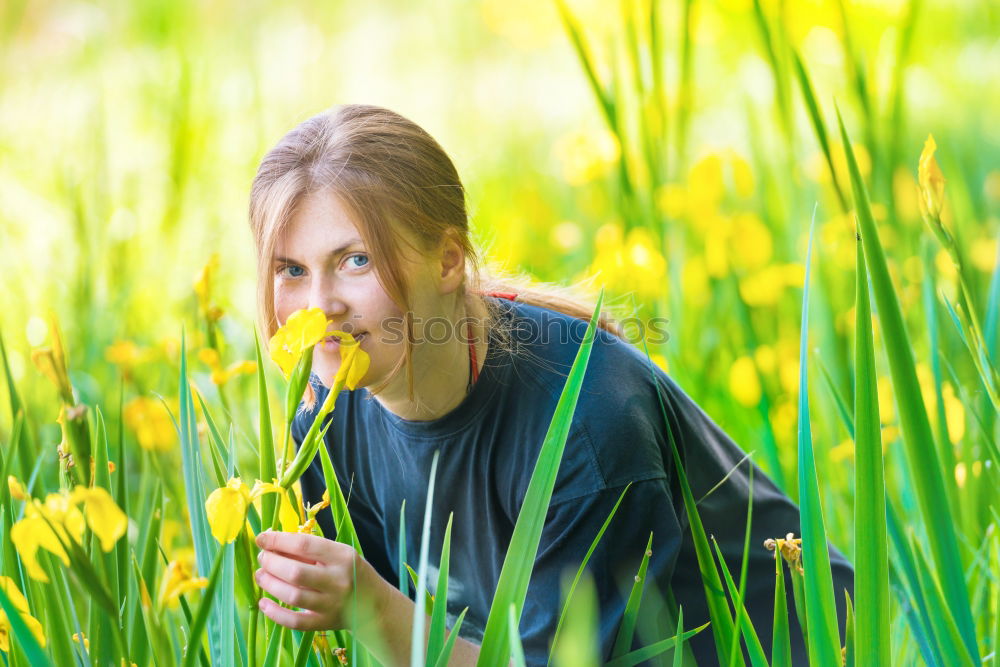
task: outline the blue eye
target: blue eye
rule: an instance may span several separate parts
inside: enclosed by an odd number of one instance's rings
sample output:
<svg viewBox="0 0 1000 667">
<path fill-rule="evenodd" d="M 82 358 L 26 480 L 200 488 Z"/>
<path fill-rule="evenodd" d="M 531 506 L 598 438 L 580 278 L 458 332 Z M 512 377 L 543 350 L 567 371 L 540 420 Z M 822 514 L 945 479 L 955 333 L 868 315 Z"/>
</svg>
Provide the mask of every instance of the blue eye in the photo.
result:
<svg viewBox="0 0 1000 667">
<path fill-rule="evenodd" d="M 304 273 L 303 268 L 295 265 L 286 265 L 279 270 L 279 272 L 288 270 L 289 276 L 294 278 L 301 277 Z M 299 273 L 295 273 L 296 270 Z"/>
<path fill-rule="evenodd" d="M 363 260 L 363 263 L 359 264 L 355 264 L 353 268 L 360 268 L 366 266 L 370 261 L 367 255 L 361 254 L 355 254 L 348 257 L 346 261 L 358 259 Z"/>
</svg>

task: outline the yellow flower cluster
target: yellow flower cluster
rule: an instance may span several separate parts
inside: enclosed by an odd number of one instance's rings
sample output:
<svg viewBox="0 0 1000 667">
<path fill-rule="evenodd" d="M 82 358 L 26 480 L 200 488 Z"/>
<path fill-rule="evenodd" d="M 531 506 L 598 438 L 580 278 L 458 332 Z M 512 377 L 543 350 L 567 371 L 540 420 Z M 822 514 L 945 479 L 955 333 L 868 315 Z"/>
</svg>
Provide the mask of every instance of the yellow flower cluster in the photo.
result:
<svg viewBox="0 0 1000 667">
<path fill-rule="evenodd" d="M 214 384 L 220 386 L 225 384 L 230 380 L 235 377 L 242 374 L 254 374 L 257 369 L 257 365 L 255 361 L 246 360 L 235 362 L 225 369 L 222 365 L 219 353 L 215 348 L 204 348 L 199 351 L 198 356 L 199 360 L 206 364 L 211 370 L 211 379 Z"/>
<path fill-rule="evenodd" d="M 6 576 L 0 576 L 0 589 L 16 609 L 22 620 L 35 637 L 41 647 L 45 648 L 46 640 L 43 629 L 39 621 L 31 615 L 27 601 L 12 579 Z M 0 650 L 8 654 L 10 650 L 10 638 L 12 631 L 10 621 L 4 609 L 0 606 Z"/>
<path fill-rule="evenodd" d="M 162 578 L 158 596 L 160 608 L 177 606 L 179 597 L 184 594 L 191 591 L 205 588 L 208 583 L 207 577 L 193 577 L 194 563 L 194 551 L 190 548 L 179 549 L 168 564 Z"/>
<path fill-rule="evenodd" d="M 29 575 L 38 581 L 49 582 L 48 576 L 35 558 L 40 547 L 55 555 L 66 565 L 71 564 L 67 550 L 73 543 L 82 544 L 85 527 L 89 527 L 99 539 L 102 550 L 108 553 L 127 530 L 127 517 L 104 487 L 86 487 L 77 485 L 72 492 L 50 493 L 43 504 L 35 498 L 26 504 L 24 518 L 13 525 L 9 535 Z"/>
<path fill-rule="evenodd" d="M 620 225 L 609 223 L 599 228 L 596 238 L 596 255 L 585 275 L 598 275 L 609 290 L 619 293 L 634 292 L 641 301 L 652 300 L 667 292 L 667 263 L 653 234 L 646 228 L 633 228 L 626 237 Z"/>
<path fill-rule="evenodd" d="M 123 409 L 123 417 L 126 424 L 135 434 L 139 443 L 142 448 L 151 451 L 168 451 L 175 446 L 177 435 L 169 414 L 166 408 L 156 399 L 145 397 L 136 397 L 128 402 Z"/>
<path fill-rule="evenodd" d="M 280 485 L 277 479 L 267 482 L 256 480 L 252 490 L 240 478 L 235 477 L 229 479 L 226 485 L 213 491 L 206 501 L 205 506 L 208 520 L 213 536 L 223 545 L 235 540 L 246 523 L 246 516 L 251 503 L 265 494 L 274 493 L 279 494 L 279 522 L 283 532 L 310 532 L 315 525 L 315 517 L 319 510 L 330 505 L 328 493 L 324 493 L 322 502 L 307 508 L 303 518 L 302 509 L 292 504 L 289 492 Z"/>
</svg>

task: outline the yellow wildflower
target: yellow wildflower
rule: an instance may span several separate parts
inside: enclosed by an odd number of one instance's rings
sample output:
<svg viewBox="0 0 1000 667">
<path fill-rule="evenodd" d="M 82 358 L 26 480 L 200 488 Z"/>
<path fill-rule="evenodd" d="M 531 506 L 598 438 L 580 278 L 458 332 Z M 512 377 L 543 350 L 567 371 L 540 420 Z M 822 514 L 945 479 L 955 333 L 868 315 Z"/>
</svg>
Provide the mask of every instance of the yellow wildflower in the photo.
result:
<svg viewBox="0 0 1000 667">
<path fill-rule="evenodd" d="M 0 576 L 0 588 L 16 610 L 41 647 L 46 647 L 46 638 L 42 627 L 39 621 L 31 615 L 27 601 L 12 579 L 6 576 Z M 0 651 L 10 653 L 10 638 L 12 630 L 6 611 L 0 606 Z"/>
<path fill-rule="evenodd" d="M 203 317 L 210 321 L 217 321 L 223 314 L 222 310 L 212 304 L 211 299 L 212 286 L 214 277 L 218 270 L 219 260 L 218 253 L 213 253 L 207 263 L 202 269 L 194 283 L 194 290 L 196 294 L 200 311 Z"/>
<path fill-rule="evenodd" d="M 345 386 L 352 390 L 356 389 L 358 385 L 370 366 L 370 356 L 360 347 L 360 343 L 350 334 L 338 331 L 331 332 L 341 339 L 340 347 L 341 363 L 334 379 L 335 384 L 342 381 Z"/>
<path fill-rule="evenodd" d="M 44 504 L 36 499 L 25 505 L 25 516 L 11 527 L 11 539 L 29 575 L 39 581 L 48 582 L 48 578 L 36 559 L 38 549 L 43 548 L 56 556 L 66 565 L 71 563 L 63 544 L 73 542 L 81 545 L 86 525 L 99 539 L 102 549 L 107 553 L 125 533 L 127 528 L 127 518 L 106 490 L 101 487 L 90 487 L 78 486 L 71 492 L 49 493 Z M 84 507 L 83 513 L 78 506 L 82 503 Z"/>
<path fill-rule="evenodd" d="M 326 331 L 328 322 L 322 310 L 317 308 L 299 310 L 291 314 L 284 325 L 271 338 L 269 342 L 269 350 L 271 358 L 279 365 L 287 380 L 305 351 L 330 334 Z"/>
<path fill-rule="evenodd" d="M 227 368 L 223 368 L 218 351 L 213 348 L 202 348 L 198 354 L 198 358 L 211 369 L 211 379 L 213 383 L 220 386 L 225 384 L 234 377 L 241 374 L 251 374 L 255 373 L 257 369 L 256 362 L 252 361 L 236 361 Z"/>
<path fill-rule="evenodd" d="M 99 538 L 102 550 L 108 552 L 113 548 L 115 543 L 127 532 L 127 516 L 118 506 L 108 491 L 101 486 L 87 487 L 77 485 L 70 496 L 70 502 L 75 504 L 83 503 L 87 524 L 93 532 Z"/>
<path fill-rule="evenodd" d="M 64 402 L 72 405 L 74 402 L 72 386 L 68 374 L 66 357 L 58 324 L 54 314 L 50 314 L 49 325 L 49 330 L 51 341 L 51 347 L 38 348 L 32 351 L 31 356 L 33 363 L 55 384 Z"/>
<path fill-rule="evenodd" d="M 75 643 L 80 643 L 81 637 L 82 635 L 83 645 L 85 650 L 89 652 L 90 646 L 89 637 L 88 639 L 84 633 L 73 633 L 71 638 Z"/>
<path fill-rule="evenodd" d="M 176 608 L 180 596 L 191 591 L 206 588 L 208 583 L 207 578 L 193 576 L 194 555 L 192 551 L 188 550 L 179 550 L 179 556 L 169 562 L 162 578 L 159 593 L 159 605 L 161 609 L 168 606 L 172 608 Z"/>
<path fill-rule="evenodd" d="M 151 451 L 168 451 L 174 447 L 176 440 L 176 432 L 167 409 L 156 399 L 144 397 L 138 397 L 128 401 L 123 410 L 123 415 L 125 422 L 135 433 L 140 446 L 144 449 Z"/>
<path fill-rule="evenodd" d="M 921 211 L 926 217 L 939 218 L 943 207 L 945 179 L 934 157 L 936 146 L 933 136 L 929 134 L 919 159 L 918 168 L 918 182 L 921 195 L 919 200 Z"/>
<path fill-rule="evenodd" d="M 731 394 L 741 404 L 748 407 L 756 406 L 760 401 L 762 391 L 756 367 L 751 357 L 743 356 L 736 360 L 730 368 L 729 377 L 729 386 Z"/>
<path fill-rule="evenodd" d="M 30 496 L 28 495 L 20 481 L 14 475 L 8 475 L 8 487 L 12 499 L 22 501 L 30 500 Z"/>
<path fill-rule="evenodd" d="M 238 478 L 231 478 L 224 487 L 218 488 L 211 493 L 205 503 L 207 518 L 213 535 L 222 545 L 234 541 L 245 524 L 247 509 L 251 499 L 249 488 Z"/>
<path fill-rule="evenodd" d="M 779 538 L 775 539 L 769 538 L 764 542 L 764 546 L 770 551 L 774 551 L 776 559 L 779 552 L 785 558 L 786 562 L 803 575 L 802 560 L 801 538 L 794 538 L 793 533 L 788 533 L 784 539 Z"/>
<path fill-rule="evenodd" d="M 132 340 L 118 340 L 105 348 L 105 359 L 109 362 L 127 368 L 138 362 L 142 358 L 142 353 L 139 347 Z"/>
</svg>

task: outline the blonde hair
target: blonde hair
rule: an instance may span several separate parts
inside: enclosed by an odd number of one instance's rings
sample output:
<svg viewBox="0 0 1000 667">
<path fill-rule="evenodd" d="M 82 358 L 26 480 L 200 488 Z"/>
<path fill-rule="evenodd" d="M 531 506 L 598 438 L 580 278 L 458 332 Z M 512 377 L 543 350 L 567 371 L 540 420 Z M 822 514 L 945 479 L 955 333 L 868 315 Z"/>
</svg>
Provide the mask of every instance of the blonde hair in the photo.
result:
<svg viewBox="0 0 1000 667">
<path fill-rule="evenodd" d="M 486 312 L 486 329 L 499 333 L 502 345 L 509 346 L 509 337 L 502 331 L 499 305 L 481 295 L 492 292 L 516 292 L 518 301 L 547 308 L 588 321 L 594 311 L 594 301 L 582 296 L 579 287 L 558 287 L 494 269 L 483 269 L 476 249 L 470 238 L 465 192 L 454 165 L 441 146 L 417 124 L 390 110 L 373 105 L 340 105 L 306 120 L 291 130 L 263 157 L 251 188 L 249 218 L 257 254 L 259 329 L 268 340 L 279 328 L 274 308 L 273 257 L 278 236 L 285 230 L 301 201 L 309 194 L 330 188 L 354 221 L 370 254 L 381 285 L 404 314 L 406 337 L 403 356 L 382 384 L 369 390 L 378 394 L 405 366 L 411 401 L 413 397 L 412 354 L 413 334 L 408 285 L 402 267 L 401 244 L 410 244 L 401 232 L 404 228 L 427 252 L 451 233 L 464 252 L 466 261 L 466 281 L 461 289 L 469 312 Z M 602 311 L 599 326 L 624 339 L 623 330 Z M 315 397 L 310 386 L 306 396 L 306 407 L 312 407 Z"/>
</svg>

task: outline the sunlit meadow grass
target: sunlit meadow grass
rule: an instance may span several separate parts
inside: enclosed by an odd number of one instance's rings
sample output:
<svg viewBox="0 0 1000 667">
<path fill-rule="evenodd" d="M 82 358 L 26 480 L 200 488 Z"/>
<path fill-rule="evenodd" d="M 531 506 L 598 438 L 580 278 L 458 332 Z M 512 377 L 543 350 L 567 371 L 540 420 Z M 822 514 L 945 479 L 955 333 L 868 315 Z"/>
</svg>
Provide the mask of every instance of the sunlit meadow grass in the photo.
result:
<svg viewBox="0 0 1000 667">
<path fill-rule="evenodd" d="M 375 664 L 369 650 L 348 631 L 319 635 L 284 632 L 256 614 L 249 536 L 269 526 L 315 530 L 295 488 L 287 424 L 303 379 L 254 338 L 252 249 L 244 218 L 249 181 L 263 149 L 303 116 L 341 100 L 381 102 L 424 124 L 452 152 L 469 188 L 474 227 L 495 260 L 553 282 L 594 276 L 614 312 L 669 319 L 670 341 L 647 350 L 802 508 L 802 526 L 774 526 L 771 547 L 776 556 L 776 624 L 769 656 L 742 609 L 742 562 L 724 562 L 698 520 L 690 487 L 684 494 L 713 618 L 700 629 L 678 609 L 669 628 L 643 623 L 644 578 L 640 569 L 610 661 L 619 666 L 650 658 L 677 665 L 691 661 L 674 638 L 712 632 L 722 664 L 787 665 L 788 615 L 800 615 L 813 664 L 997 665 L 1000 640 L 1000 451 L 998 445 L 1000 142 L 993 119 L 999 108 L 998 12 L 987 3 L 956 8 L 943 3 L 599 2 L 483 2 L 451 7 L 199 6 L 189 3 L 3 4 L 0 50 L 0 163 L 3 379 L 0 383 L 0 508 L 0 650 L 9 664 L 339 664 L 342 646 L 352 664 Z M 553 422 L 491 611 L 481 664 L 522 663 L 517 622 L 534 549 L 588 350 L 585 344 Z M 556 665 L 595 664 L 593 588 L 583 567 L 566 571 L 564 613 L 551 657 Z M 442 554 L 443 578 L 430 598 L 424 556 L 402 565 L 400 586 L 426 598 L 432 641 L 412 664 L 444 664 L 456 636 L 444 628 L 448 546 L 421 544 Z M 838 633 L 824 540 L 842 547 L 857 569 L 847 637 Z M 332 463 L 319 447 L 342 542 L 354 537 Z M 434 85 L 500 78 L 519 85 L 483 86 L 455 101 Z M 353 55 L 357 44 L 385 43 L 391 34 L 401 50 Z M 648 649 L 628 655 L 635 633 Z"/>
</svg>

